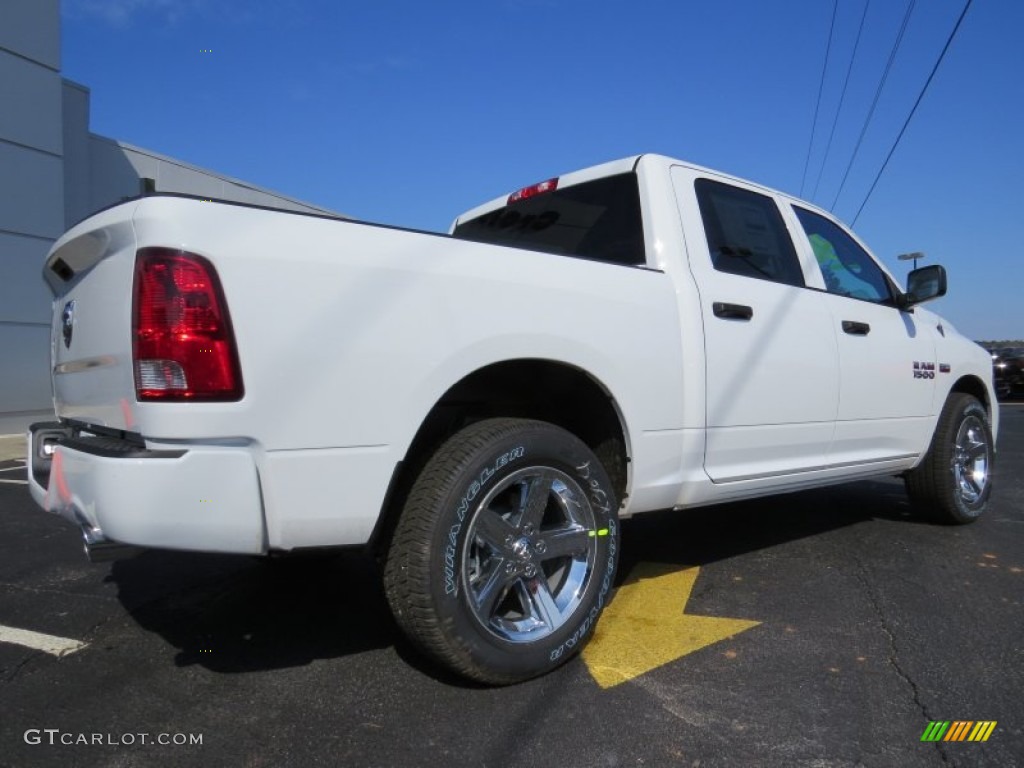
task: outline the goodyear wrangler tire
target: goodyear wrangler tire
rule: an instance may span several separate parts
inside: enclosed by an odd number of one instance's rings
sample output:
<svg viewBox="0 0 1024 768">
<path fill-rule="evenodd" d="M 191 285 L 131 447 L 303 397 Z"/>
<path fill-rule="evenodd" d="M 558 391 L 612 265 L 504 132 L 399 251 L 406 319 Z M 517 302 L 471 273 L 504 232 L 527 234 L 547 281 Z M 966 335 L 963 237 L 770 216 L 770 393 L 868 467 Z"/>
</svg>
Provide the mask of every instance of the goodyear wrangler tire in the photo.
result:
<svg viewBox="0 0 1024 768">
<path fill-rule="evenodd" d="M 569 432 L 545 422 L 503 418 L 477 422 L 454 435 L 431 458 L 412 487 L 387 554 L 384 573 L 386 595 L 397 622 L 418 648 L 461 675 L 487 684 L 509 684 L 547 673 L 581 650 L 611 593 L 618 552 L 618 503 L 605 470 L 588 447 Z"/>
<path fill-rule="evenodd" d="M 937 424 L 929 450 L 921 464 L 907 475 L 906 484 L 912 503 L 925 515 L 936 521 L 951 524 L 964 524 L 976 521 L 986 509 L 991 491 L 994 445 L 987 412 L 984 407 L 975 397 L 962 393 L 952 393 L 946 402 Z"/>
</svg>

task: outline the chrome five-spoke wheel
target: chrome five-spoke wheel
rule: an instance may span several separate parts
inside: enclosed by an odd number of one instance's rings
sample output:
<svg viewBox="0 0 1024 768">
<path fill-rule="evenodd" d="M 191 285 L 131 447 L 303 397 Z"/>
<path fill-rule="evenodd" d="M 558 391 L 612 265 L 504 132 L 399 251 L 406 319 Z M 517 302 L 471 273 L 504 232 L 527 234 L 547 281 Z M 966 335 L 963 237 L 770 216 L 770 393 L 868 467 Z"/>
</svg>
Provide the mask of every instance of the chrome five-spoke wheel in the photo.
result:
<svg viewBox="0 0 1024 768">
<path fill-rule="evenodd" d="M 474 509 L 464 547 L 462 578 L 474 616 L 491 633 L 510 642 L 532 642 L 557 630 L 575 613 L 593 569 L 597 552 L 597 540 L 602 532 L 596 526 L 593 509 L 582 486 L 566 473 L 552 467 L 529 467 L 514 472 L 496 485 Z"/>
<path fill-rule="evenodd" d="M 992 475 L 995 453 L 989 413 L 978 397 L 964 392 L 951 392 L 938 419 L 929 449 L 922 461 L 906 475 L 907 488 L 915 508 L 924 515 L 940 522 L 955 524 L 971 523 L 981 517 L 987 507 L 992 487 Z"/>
<path fill-rule="evenodd" d="M 612 592 L 618 553 L 618 502 L 609 475 L 591 447 L 563 428 L 547 422 L 516 418 L 493 418 L 476 422 L 455 433 L 433 453 L 408 493 L 388 551 L 384 570 L 385 592 L 398 625 L 420 649 L 455 672 L 481 682 L 499 684 L 519 682 L 548 672 L 573 657 L 587 642 Z M 601 454 L 613 462 L 616 458 L 605 445 Z"/>
<path fill-rule="evenodd" d="M 959 427 L 953 448 L 952 467 L 958 491 L 967 504 L 977 503 L 982 497 L 987 487 L 989 479 L 990 449 L 987 436 L 988 432 L 984 423 L 978 416 L 972 415 L 962 421 Z"/>
</svg>

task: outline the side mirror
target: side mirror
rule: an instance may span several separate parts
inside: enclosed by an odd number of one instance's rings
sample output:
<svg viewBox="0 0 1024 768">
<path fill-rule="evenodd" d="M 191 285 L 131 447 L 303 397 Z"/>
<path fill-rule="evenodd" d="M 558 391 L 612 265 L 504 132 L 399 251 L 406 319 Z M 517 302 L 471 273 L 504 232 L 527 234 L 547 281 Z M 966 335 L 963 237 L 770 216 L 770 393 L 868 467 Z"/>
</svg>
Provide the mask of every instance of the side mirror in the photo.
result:
<svg viewBox="0 0 1024 768">
<path fill-rule="evenodd" d="M 901 308 L 908 309 L 918 304 L 944 296 L 947 290 L 947 280 L 945 268 L 940 265 L 930 265 L 913 270 L 909 274 L 907 280 L 907 290 L 902 297 Z"/>
</svg>

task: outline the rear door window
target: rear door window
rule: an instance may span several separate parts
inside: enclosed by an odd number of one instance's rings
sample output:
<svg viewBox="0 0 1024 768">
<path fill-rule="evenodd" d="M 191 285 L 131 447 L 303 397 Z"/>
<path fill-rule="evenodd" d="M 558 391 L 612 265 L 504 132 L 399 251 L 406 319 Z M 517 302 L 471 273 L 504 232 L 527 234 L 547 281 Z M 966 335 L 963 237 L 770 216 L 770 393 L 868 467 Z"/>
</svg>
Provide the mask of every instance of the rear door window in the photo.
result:
<svg viewBox="0 0 1024 768">
<path fill-rule="evenodd" d="M 627 173 L 602 178 L 554 190 L 510 203 L 504 207 L 459 224 L 452 234 L 457 238 L 587 258 L 623 265 L 640 265 L 646 262 L 637 174 Z"/>
<path fill-rule="evenodd" d="M 801 287 L 805 285 L 803 273 L 794 246 L 777 205 L 772 198 L 755 192 L 708 179 L 697 179 L 695 189 L 714 268 L 719 271 Z"/>
</svg>

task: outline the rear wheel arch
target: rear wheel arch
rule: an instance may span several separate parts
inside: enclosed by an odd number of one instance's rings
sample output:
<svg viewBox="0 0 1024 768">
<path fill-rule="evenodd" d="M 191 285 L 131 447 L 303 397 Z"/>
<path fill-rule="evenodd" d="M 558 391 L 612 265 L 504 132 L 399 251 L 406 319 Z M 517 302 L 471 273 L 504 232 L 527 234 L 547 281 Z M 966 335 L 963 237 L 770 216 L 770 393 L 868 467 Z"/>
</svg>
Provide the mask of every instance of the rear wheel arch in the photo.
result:
<svg viewBox="0 0 1024 768">
<path fill-rule="evenodd" d="M 620 504 L 628 496 L 630 444 L 626 423 L 618 403 L 608 388 L 596 377 L 580 368 L 563 362 L 541 359 L 517 359 L 490 364 L 464 376 L 440 397 L 423 419 L 403 459 L 396 467 L 370 541 L 371 551 L 382 556 L 389 544 L 406 498 L 420 472 L 433 455 L 447 439 L 468 425 L 489 418 L 504 417 L 532 419 L 553 424 L 573 434 L 591 449 L 605 467 Z"/>
</svg>

